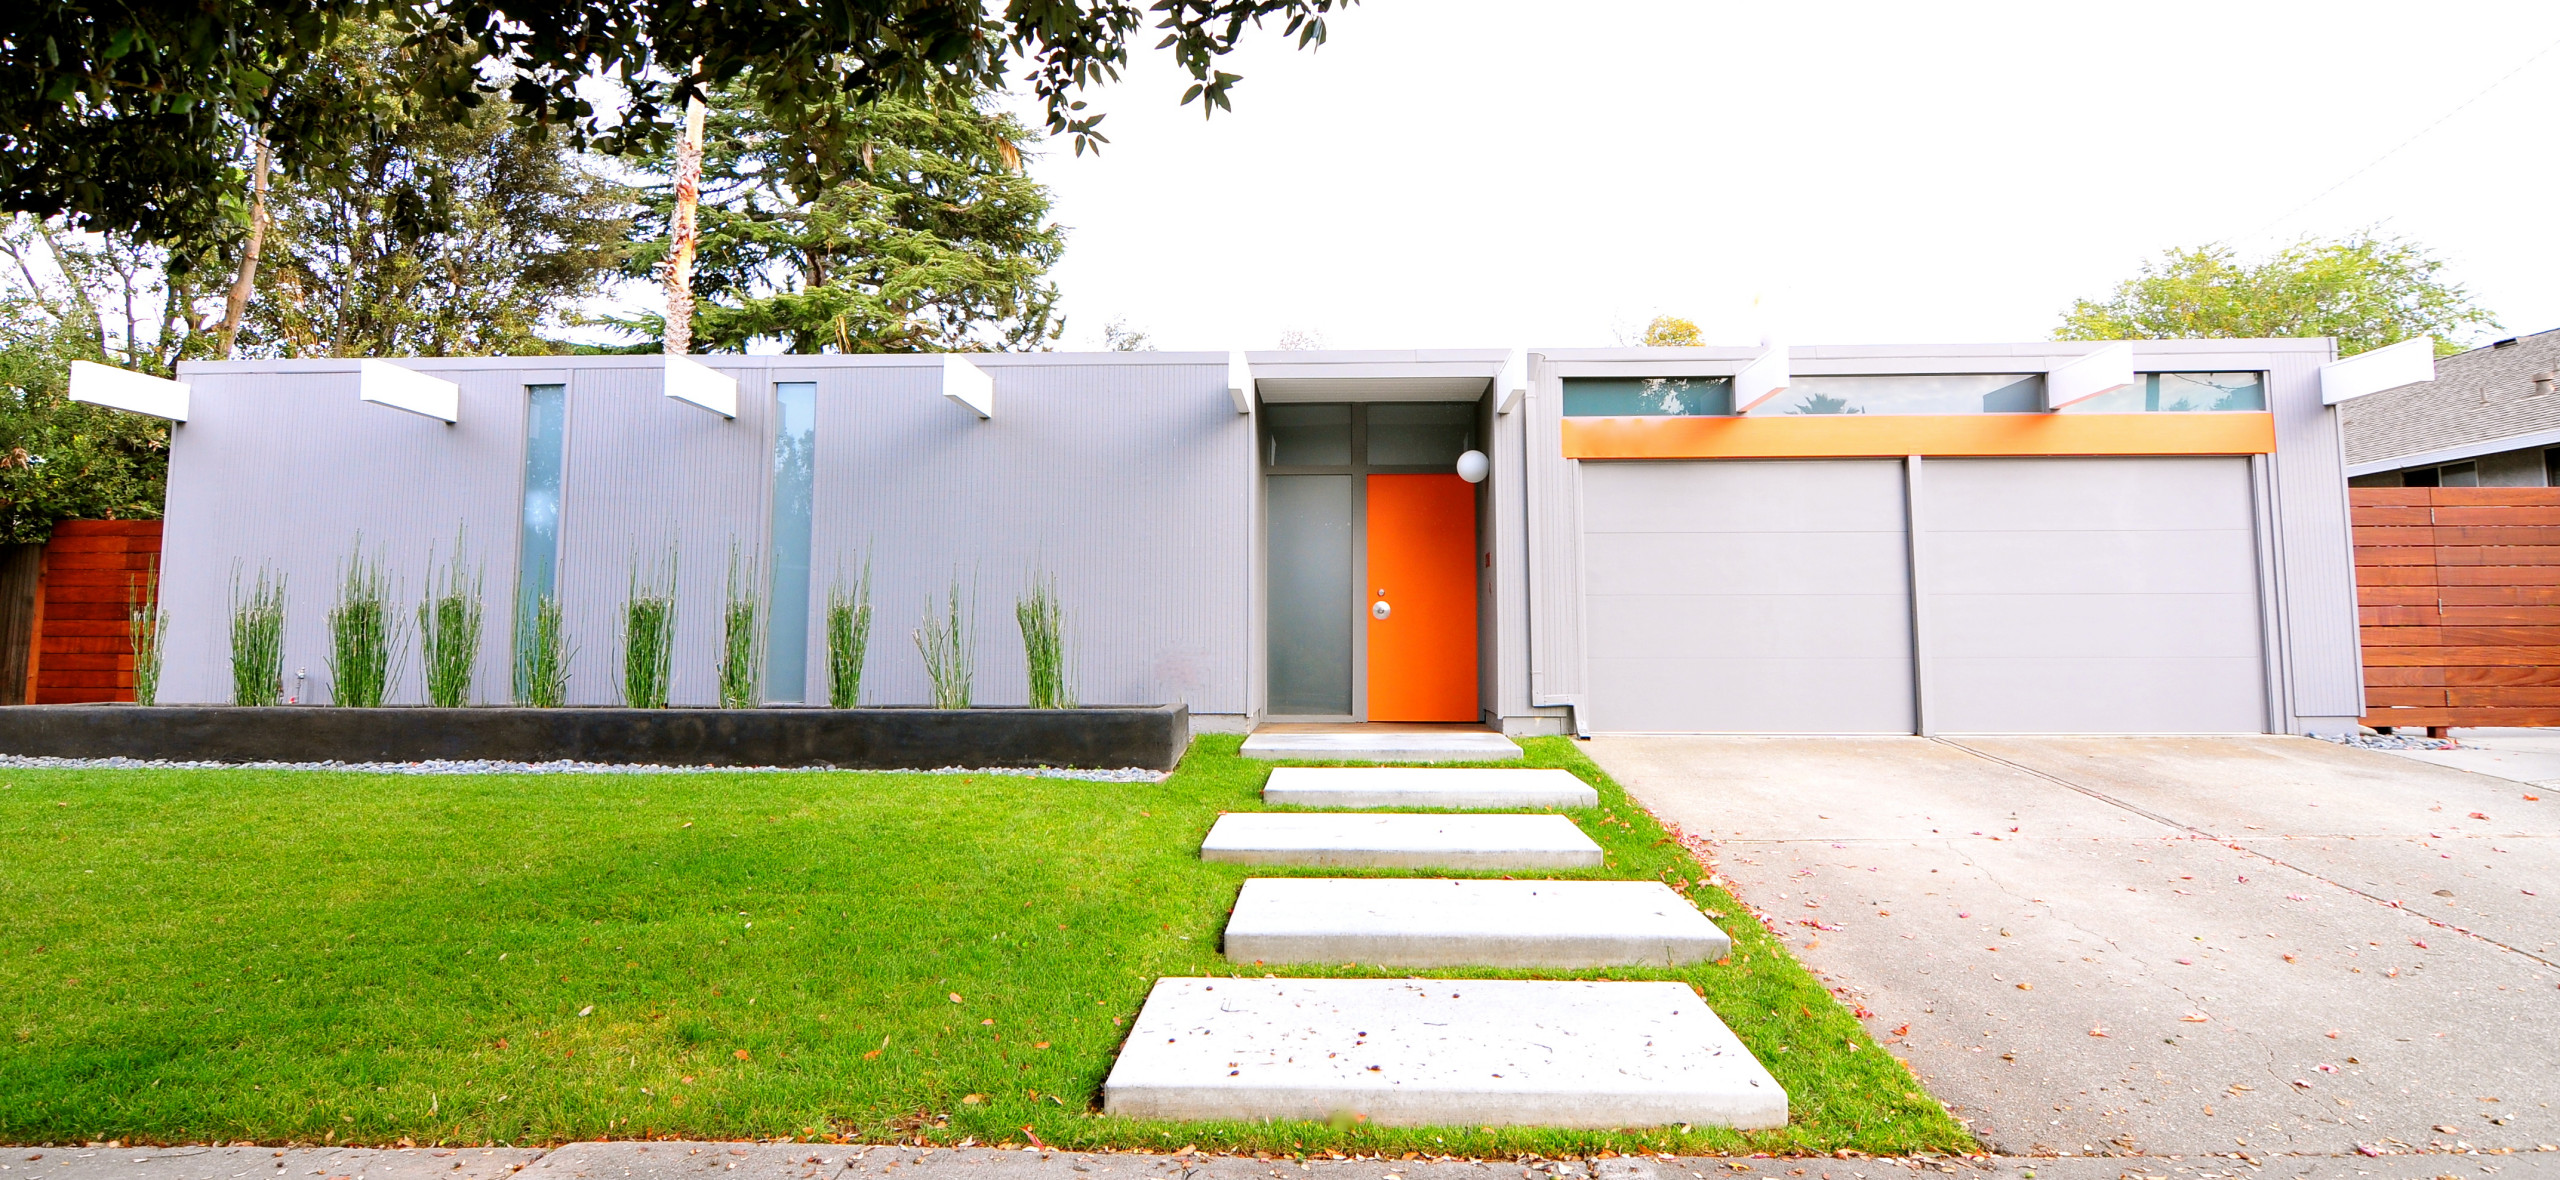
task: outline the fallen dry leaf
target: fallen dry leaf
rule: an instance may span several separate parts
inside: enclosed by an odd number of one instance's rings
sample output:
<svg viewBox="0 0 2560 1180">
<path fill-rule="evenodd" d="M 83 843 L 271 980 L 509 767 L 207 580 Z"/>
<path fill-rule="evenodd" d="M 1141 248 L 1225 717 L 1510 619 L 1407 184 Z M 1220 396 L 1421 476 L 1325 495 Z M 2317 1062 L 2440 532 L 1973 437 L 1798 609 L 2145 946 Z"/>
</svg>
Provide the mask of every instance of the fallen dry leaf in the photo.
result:
<svg viewBox="0 0 2560 1180">
<path fill-rule="evenodd" d="M 2023 982 L 2016 984 L 2016 989 L 2024 991 L 2032 991 L 2033 987 L 2032 983 Z"/>
<path fill-rule="evenodd" d="M 2184 1022 L 2197 1023 L 2210 1023 L 2210 1017 L 2204 1014 L 2189 1014 L 2181 1018 Z"/>
<path fill-rule="evenodd" d="M 964 1002 L 962 996 L 958 993 L 948 993 L 948 999 L 950 1003 L 959 1004 Z"/>
<path fill-rule="evenodd" d="M 744 1061 L 751 1059 L 750 1051 L 742 1048 L 734 1051 L 733 1055 L 737 1060 Z"/>
<path fill-rule="evenodd" d="M 1045 1050 L 1051 1048 L 1051 1042 L 1045 1041 L 1035 1042 L 1034 1049 Z"/>
<path fill-rule="evenodd" d="M 981 1104 L 985 1101 L 985 1095 L 973 1093 L 964 1096 L 963 1101 L 964 1104 L 974 1105 Z"/>
<path fill-rule="evenodd" d="M 862 1057 L 866 1060 L 877 1059 L 883 1051 L 879 1049 L 874 1049 L 864 1053 Z"/>
<path fill-rule="evenodd" d="M 2091 1037 L 2107 1037 L 2111 1035 L 2108 1032 L 2102 1028 L 2092 1028 L 2087 1035 Z"/>
</svg>

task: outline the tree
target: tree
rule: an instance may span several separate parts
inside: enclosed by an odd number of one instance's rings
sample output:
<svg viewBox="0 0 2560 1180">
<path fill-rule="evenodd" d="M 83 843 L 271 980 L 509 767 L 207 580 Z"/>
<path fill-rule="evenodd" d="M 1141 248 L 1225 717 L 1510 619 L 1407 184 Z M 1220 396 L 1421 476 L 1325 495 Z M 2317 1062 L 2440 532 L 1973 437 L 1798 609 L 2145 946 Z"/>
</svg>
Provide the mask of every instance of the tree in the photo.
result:
<svg viewBox="0 0 2560 1180">
<path fill-rule="evenodd" d="M 1105 349 L 1112 351 L 1130 352 L 1157 351 L 1150 333 L 1129 324 L 1125 317 L 1115 317 L 1106 324 L 1104 329 Z"/>
<path fill-rule="evenodd" d="M 1673 315 L 1656 315 L 1644 328 L 1639 341 L 1643 347 L 1698 347 L 1704 344 L 1703 332 L 1694 321 Z"/>
<path fill-rule="evenodd" d="M 776 118 L 830 137 L 858 130 L 805 117 L 853 99 L 998 92 L 1025 69 L 1052 134 L 1073 134 L 1079 151 L 1102 142 L 1101 120 L 1076 93 L 1117 75 L 1151 15 L 1163 49 L 1195 79 L 1182 101 L 1225 109 L 1238 76 L 1215 68 L 1251 29 L 1275 20 L 1304 48 L 1324 42 L 1326 14 L 1354 0 L 1102 0 L 1011 0 L 999 9 L 976 0 L 830 0 L 826 4 L 728 0 L 521 0 L 501 6 L 424 0 L 21 0 L 0 39 L 0 212 L 24 211 L 159 241 L 201 238 L 224 220 L 223 195 L 238 190 L 243 128 L 265 129 L 287 176 L 335 160 L 366 134 L 338 108 L 343 96 L 304 82 L 347 30 L 369 20 L 402 33 L 426 67 L 415 79 L 419 115 L 454 119 L 500 96 L 522 127 L 552 127 L 611 152 L 662 149 L 686 102 L 717 84 L 752 78 L 752 100 Z M 625 96 L 620 110 L 597 111 L 582 86 L 609 81 Z M 820 143 L 815 158 L 843 159 L 842 142 Z M 794 182 L 811 192 L 840 177 L 800 176 Z"/>
<path fill-rule="evenodd" d="M 2455 353 L 2475 330 L 2497 328 L 2497 321 L 2460 286 L 2438 278 L 2444 263 L 2417 244 L 2366 230 L 2332 241 L 2300 240 L 2255 263 L 2244 261 L 2230 245 L 2167 250 L 2156 263 L 2146 262 L 2137 277 L 2119 283 L 2108 299 L 2075 301 L 2054 334 L 2057 340 L 2309 337 L 2335 337 L 2341 355 L 2350 355 L 2419 336 L 2434 336 L 2439 355 Z"/>
<path fill-rule="evenodd" d="M 38 227 L 21 218 L 5 239 L 17 268 L 0 295 L 0 543 L 33 543 L 47 539 L 55 522 L 65 519 L 151 518 L 160 515 L 165 483 L 168 428 L 158 420 L 69 401 L 67 394 L 69 363 L 74 360 L 115 361 L 100 345 L 102 331 L 87 292 L 73 299 L 70 281 L 37 269 L 23 251 Z"/>
<path fill-rule="evenodd" d="M 355 26 L 340 36 L 305 80 L 326 76 L 365 105 L 341 154 L 278 184 L 270 198 L 274 226 L 240 340 L 245 352 L 292 356 L 483 355 L 558 352 L 540 330 L 620 276 L 635 208 L 634 192 L 546 135 L 512 125 L 501 108 L 482 106 L 451 122 L 418 92 L 435 70 L 389 30 Z"/>
<path fill-rule="evenodd" d="M 820 118 L 844 129 L 845 161 L 812 158 L 829 140 L 774 122 L 739 86 L 714 92 L 704 139 L 696 264 L 694 341 L 708 349 L 744 350 L 751 341 L 773 341 L 797 353 L 958 351 L 1038 348 L 1057 336 L 1056 290 L 1044 277 L 1063 247 L 1063 230 L 1049 220 L 1049 194 L 1021 170 L 1021 141 L 1030 135 L 1018 122 L 977 102 L 843 99 Z M 664 255 L 674 193 L 670 180 L 652 186 L 630 266 L 644 274 Z M 664 331 L 664 316 L 651 314 L 610 322 L 652 338 Z M 813 191 L 798 187 L 794 174 L 852 175 Z M 660 160 L 661 177 L 672 175 L 672 160 Z M 812 165 L 795 174 L 794 158 Z"/>
</svg>

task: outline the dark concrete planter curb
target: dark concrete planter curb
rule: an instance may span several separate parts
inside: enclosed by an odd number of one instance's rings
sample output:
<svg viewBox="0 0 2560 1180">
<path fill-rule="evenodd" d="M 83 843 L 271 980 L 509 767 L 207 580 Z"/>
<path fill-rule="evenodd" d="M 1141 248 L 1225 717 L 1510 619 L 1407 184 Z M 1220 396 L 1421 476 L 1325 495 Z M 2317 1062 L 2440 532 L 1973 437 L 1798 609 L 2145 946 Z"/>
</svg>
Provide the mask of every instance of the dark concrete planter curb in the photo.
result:
<svg viewBox="0 0 2560 1180">
<path fill-rule="evenodd" d="M 930 769 L 944 767 L 1035 767 L 1172 770 L 1187 747 L 1190 727 L 1186 705 L 1101 707 L 1068 710 L 881 708 L 844 710 L 784 707 L 757 709 L 318 707 L 35 705 L 0 707 L 0 755 L 226 762 L 411 762 L 433 760 L 575 761 L 614 764 Z"/>
</svg>

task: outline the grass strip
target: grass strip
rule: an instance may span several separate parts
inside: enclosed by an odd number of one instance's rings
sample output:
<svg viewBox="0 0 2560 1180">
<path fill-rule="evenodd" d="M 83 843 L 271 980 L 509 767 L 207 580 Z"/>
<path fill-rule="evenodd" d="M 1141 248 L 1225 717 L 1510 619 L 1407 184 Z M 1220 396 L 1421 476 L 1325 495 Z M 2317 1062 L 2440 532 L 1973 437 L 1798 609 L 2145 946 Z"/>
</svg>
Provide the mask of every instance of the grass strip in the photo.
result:
<svg viewBox="0 0 2560 1180">
<path fill-rule="evenodd" d="M 1432 976 L 1673 979 L 1694 985 L 1793 1096 L 1792 1124 L 1770 1132 L 1337 1127 L 1318 1123 L 1157 1124 L 1098 1115 L 1099 1091 L 1130 1020 L 1158 976 L 1238 973 L 1216 953 L 1225 916 L 1246 876 L 1346 874 L 1202 863 L 1196 848 L 1221 811 L 1256 810 L 1268 764 L 1237 757 L 1238 737 L 1209 735 L 1162 785 L 871 773 L 418 777 L 271 771 L 7 771 L 0 782 L 0 1021 L 0 1141 L 523 1144 L 648 1136 L 1022 1142 L 1025 1128 L 1057 1147 L 1461 1155 L 1958 1150 L 1972 1141 L 1895 1060 L 1655 822 L 1563 738 L 1529 741 L 1529 764 L 1566 767 L 1596 786 L 1600 806 L 1566 811 L 1607 850 L 1606 867 L 1553 876 L 1668 880 L 1717 915 L 1737 943 L 1729 962 L 1674 970 L 1431 972 Z M 1402 977 L 1412 972 L 1292 969 L 1274 974 Z"/>
</svg>

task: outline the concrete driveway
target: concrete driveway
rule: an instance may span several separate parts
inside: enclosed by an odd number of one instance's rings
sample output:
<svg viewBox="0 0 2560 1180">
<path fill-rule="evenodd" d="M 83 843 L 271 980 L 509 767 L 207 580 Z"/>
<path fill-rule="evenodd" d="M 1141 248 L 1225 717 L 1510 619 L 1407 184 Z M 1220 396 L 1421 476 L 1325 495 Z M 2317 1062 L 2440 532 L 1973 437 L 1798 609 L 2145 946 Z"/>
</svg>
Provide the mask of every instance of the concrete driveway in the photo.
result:
<svg viewBox="0 0 2560 1180">
<path fill-rule="evenodd" d="M 1999 1153 L 2312 1154 L 2423 1149 L 2533 1152 L 2560 1139 L 2560 791 L 2302 738 L 1895 738 L 1631 737 L 1594 739 L 1588 752 L 1655 814 L 1713 842 L 1719 872 L 1866 1020 Z"/>
</svg>

